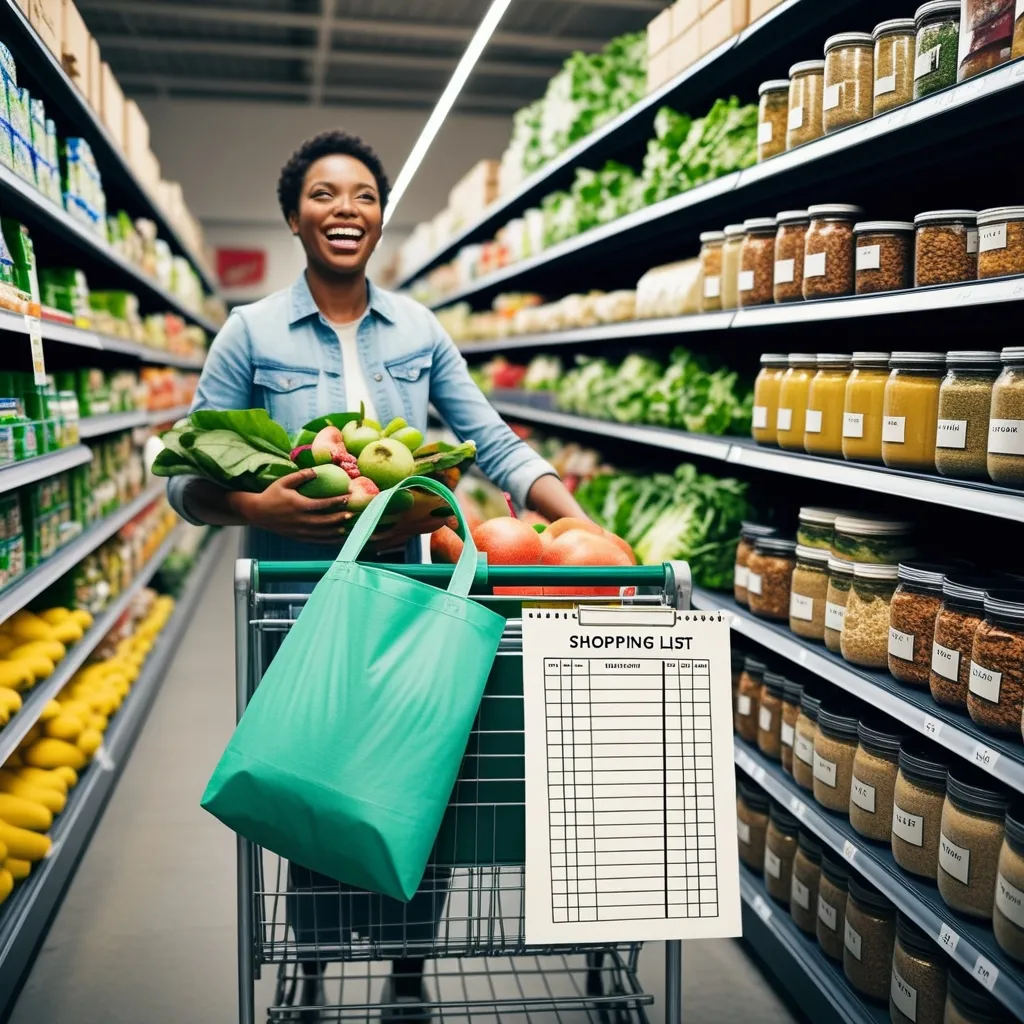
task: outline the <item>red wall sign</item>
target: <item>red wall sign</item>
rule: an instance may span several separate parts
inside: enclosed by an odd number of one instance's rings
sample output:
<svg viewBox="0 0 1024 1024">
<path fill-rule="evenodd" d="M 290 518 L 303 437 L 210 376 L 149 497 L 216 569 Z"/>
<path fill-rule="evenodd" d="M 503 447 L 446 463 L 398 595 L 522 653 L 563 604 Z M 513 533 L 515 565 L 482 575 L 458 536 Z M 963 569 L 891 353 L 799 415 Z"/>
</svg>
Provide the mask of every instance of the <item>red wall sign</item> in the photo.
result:
<svg viewBox="0 0 1024 1024">
<path fill-rule="evenodd" d="M 265 280 L 266 272 L 267 255 L 265 250 L 220 248 L 216 252 L 217 273 L 220 285 L 225 290 L 259 285 Z"/>
</svg>

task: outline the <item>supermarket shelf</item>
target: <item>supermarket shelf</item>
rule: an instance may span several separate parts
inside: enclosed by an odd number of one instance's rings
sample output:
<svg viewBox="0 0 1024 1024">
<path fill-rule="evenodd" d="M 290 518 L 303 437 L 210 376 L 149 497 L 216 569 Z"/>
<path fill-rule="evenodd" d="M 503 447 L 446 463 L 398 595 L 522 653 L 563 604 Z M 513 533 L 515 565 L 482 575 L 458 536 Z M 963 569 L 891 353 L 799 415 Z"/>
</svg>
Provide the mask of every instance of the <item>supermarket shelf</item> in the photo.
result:
<svg viewBox="0 0 1024 1024">
<path fill-rule="evenodd" d="M 506 418 L 550 425 L 583 432 L 631 440 L 652 446 L 721 460 L 729 463 L 786 475 L 817 480 L 827 478 L 830 483 L 886 494 L 898 493 L 901 497 L 1016 521 L 1024 521 L 1024 492 L 991 484 L 955 480 L 929 475 L 762 447 L 748 439 L 708 437 L 665 428 L 620 424 L 612 421 L 576 416 L 551 410 L 549 394 L 497 390 L 489 396 L 494 407 Z"/>
<path fill-rule="evenodd" d="M 91 438 L 134 428 L 149 423 L 148 413 L 144 410 L 133 410 L 124 412 L 82 418 L 79 423 L 79 433 L 81 438 Z"/>
<path fill-rule="evenodd" d="M 1016 740 L 1003 738 L 982 730 L 968 716 L 934 702 L 927 689 L 901 685 L 887 673 L 856 668 L 821 646 L 798 638 L 785 627 L 758 619 L 727 595 L 694 587 L 692 599 L 694 606 L 703 610 L 722 610 L 730 617 L 733 630 L 838 687 L 986 771 L 1017 792 L 1024 793 L 1024 747 Z"/>
<path fill-rule="evenodd" d="M 188 404 L 160 410 L 152 410 L 147 413 L 147 420 L 148 424 L 153 426 L 173 423 L 182 418 L 189 415 L 191 406 Z"/>
<path fill-rule="evenodd" d="M 828 958 L 814 939 L 800 931 L 785 908 L 769 896 L 760 878 L 741 862 L 740 867 L 740 892 L 742 903 L 743 936 L 789 995 L 812 1021 L 835 1021 L 839 1024 L 891 1024 L 888 1008 L 863 1000 L 847 981 L 841 967 Z"/>
<path fill-rule="evenodd" d="M 201 554 L 170 619 L 152 651 L 130 693 L 105 734 L 105 743 L 71 794 L 65 811 L 59 816 L 52 831 L 53 848 L 49 857 L 36 865 L 30 877 L 22 882 L 0 910 L 0 1018 L 5 1019 L 55 912 L 99 821 L 152 705 L 169 664 L 175 653 L 225 544 L 225 532 L 211 539 Z"/>
<path fill-rule="evenodd" d="M 1017 1017 L 1024 1019 L 1024 972 L 1007 959 L 994 940 L 990 926 L 971 921 L 947 907 L 934 884 L 903 871 L 895 862 L 887 845 L 875 844 L 856 833 L 845 818 L 822 809 L 783 772 L 780 767 L 736 738 L 734 742 L 734 758 L 737 765 L 884 894 L 905 914 L 936 941 L 950 957 L 968 971 Z"/>
<path fill-rule="evenodd" d="M 147 488 L 135 499 L 111 515 L 96 524 L 68 543 L 40 565 L 28 572 L 0 594 L 0 623 L 25 606 L 114 534 L 128 522 L 165 492 L 165 485 L 161 480 Z"/>
<path fill-rule="evenodd" d="M 75 445 L 52 453 L 16 462 L 0 468 L 0 493 L 4 493 L 91 462 L 92 452 L 85 445 Z"/>
<path fill-rule="evenodd" d="M 51 676 L 27 692 L 22 707 L 0 731 L 0 764 L 4 763 L 36 722 L 43 708 L 70 680 L 114 625 L 137 594 L 147 585 L 171 551 L 183 531 L 180 524 L 171 533 L 127 589 L 123 592 L 98 616 L 90 629 L 77 644 L 73 645 Z"/>
<path fill-rule="evenodd" d="M 41 92 L 51 118 L 56 107 L 63 121 L 74 126 L 74 131 L 89 141 L 105 186 L 138 216 L 143 213 L 157 223 L 160 236 L 166 239 L 174 250 L 188 259 L 210 293 L 216 290 L 216 283 L 198 255 L 189 247 L 151 195 L 137 178 L 93 109 L 67 75 L 60 62 L 39 36 L 15 0 L 0 0 L 0 35 L 11 49 L 20 68 L 27 63 L 25 70 L 39 86 L 31 89 L 34 96 Z"/>
</svg>

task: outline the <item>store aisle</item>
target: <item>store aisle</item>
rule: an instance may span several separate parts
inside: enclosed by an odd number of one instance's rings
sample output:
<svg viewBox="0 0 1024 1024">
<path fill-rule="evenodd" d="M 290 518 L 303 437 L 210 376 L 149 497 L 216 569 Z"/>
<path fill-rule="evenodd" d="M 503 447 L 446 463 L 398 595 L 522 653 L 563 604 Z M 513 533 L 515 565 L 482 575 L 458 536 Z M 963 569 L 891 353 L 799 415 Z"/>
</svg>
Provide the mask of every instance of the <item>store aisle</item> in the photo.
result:
<svg viewBox="0 0 1024 1024">
<path fill-rule="evenodd" d="M 234 716 L 231 573 L 235 545 L 230 537 L 218 568 L 198 608 L 130 762 L 58 914 L 9 1024 L 232 1024 L 236 1019 L 235 846 L 226 830 L 198 807 L 201 792 L 232 728 Z M 746 1018 L 765 1024 L 790 1024 L 793 1018 L 736 942 L 689 943 L 685 948 L 684 1004 L 686 1024 L 706 1024 Z M 641 979 L 646 990 L 662 993 L 662 948 L 654 943 L 642 953 Z M 256 1006 L 266 1006 L 272 994 L 272 979 L 263 979 Z M 652 1024 L 662 1024 L 659 1004 L 651 1011 Z"/>
</svg>

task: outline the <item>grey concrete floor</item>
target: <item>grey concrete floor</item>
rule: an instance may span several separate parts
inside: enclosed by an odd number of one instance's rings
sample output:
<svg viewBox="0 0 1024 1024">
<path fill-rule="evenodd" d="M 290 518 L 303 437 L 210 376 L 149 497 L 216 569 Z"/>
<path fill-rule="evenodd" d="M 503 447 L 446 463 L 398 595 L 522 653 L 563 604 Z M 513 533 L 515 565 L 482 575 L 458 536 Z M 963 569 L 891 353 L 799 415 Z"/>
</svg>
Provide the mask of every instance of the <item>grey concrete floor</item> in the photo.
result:
<svg viewBox="0 0 1024 1024">
<path fill-rule="evenodd" d="M 10 1018 L 12 1024 L 232 1024 L 236 1021 L 235 846 L 233 835 L 198 806 L 201 793 L 234 725 L 231 568 L 235 547 L 229 544 L 164 682 L 161 693 Z M 684 1018 L 687 1024 L 711 1024 L 748 1019 L 764 1024 L 792 1024 L 792 1017 L 736 941 L 710 941 L 684 945 Z M 658 999 L 648 1013 L 653 1024 L 662 1024 L 663 950 L 653 943 L 640 954 L 640 981 Z M 273 996 L 272 968 L 257 986 L 257 1021 Z"/>
</svg>

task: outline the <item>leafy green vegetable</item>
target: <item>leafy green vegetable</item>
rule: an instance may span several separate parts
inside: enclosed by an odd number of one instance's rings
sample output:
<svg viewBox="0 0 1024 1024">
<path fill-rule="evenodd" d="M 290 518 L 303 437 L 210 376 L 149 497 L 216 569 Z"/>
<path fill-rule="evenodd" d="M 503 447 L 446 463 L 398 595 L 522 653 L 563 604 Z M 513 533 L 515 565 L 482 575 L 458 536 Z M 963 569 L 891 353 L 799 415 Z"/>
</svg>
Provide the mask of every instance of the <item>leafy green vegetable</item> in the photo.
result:
<svg viewBox="0 0 1024 1024">
<path fill-rule="evenodd" d="M 265 409 L 251 409 L 247 410 L 199 410 L 191 414 L 190 421 L 192 427 L 207 431 L 220 430 L 231 431 L 245 439 L 251 446 L 272 454 L 277 454 L 286 457 L 290 451 L 290 439 L 284 428 L 270 418 Z"/>
</svg>

